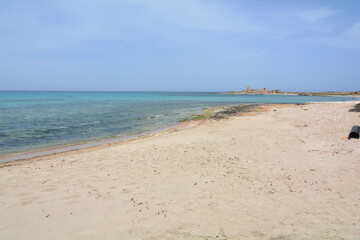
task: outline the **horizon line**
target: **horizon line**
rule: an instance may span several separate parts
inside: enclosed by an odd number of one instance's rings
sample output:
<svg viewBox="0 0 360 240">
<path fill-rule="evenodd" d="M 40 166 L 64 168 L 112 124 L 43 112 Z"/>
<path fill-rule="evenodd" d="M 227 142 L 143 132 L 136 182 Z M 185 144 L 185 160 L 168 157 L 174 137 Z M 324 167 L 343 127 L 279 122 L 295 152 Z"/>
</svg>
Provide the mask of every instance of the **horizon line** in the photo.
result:
<svg viewBox="0 0 360 240">
<path fill-rule="evenodd" d="M 215 91 L 194 91 L 174 90 L 148 90 L 150 91 L 142 90 L 1 90 L 0 88 L 0 92 L 183 92 L 204 93 L 215 93 L 234 92 L 238 92 L 243 90 L 235 90 Z M 360 88 L 358 91 L 337 91 L 333 90 L 319 91 L 282 91 L 283 93 L 304 92 L 360 92 Z"/>
</svg>

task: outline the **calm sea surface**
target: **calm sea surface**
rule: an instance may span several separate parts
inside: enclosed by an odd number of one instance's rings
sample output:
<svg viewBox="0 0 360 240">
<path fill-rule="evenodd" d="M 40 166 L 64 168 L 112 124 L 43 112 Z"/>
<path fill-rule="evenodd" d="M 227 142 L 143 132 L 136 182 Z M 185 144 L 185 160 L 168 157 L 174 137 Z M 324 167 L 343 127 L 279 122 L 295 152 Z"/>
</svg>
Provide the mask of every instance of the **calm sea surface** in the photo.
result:
<svg viewBox="0 0 360 240">
<path fill-rule="evenodd" d="M 207 93 L 172 92 L 4 92 L 0 92 L 0 155 L 15 153 L 93 140 L 131 135 L 171 125 L 182 119 L 191 117 L 191 114 L 200 113 L 202 108 L 214 106 L 244 103 L 298 103 L 328 101 L 345 101 L 354 99 L 342 97 L 319 97 L 274 95 L 270 96 L 260 95 L 256 96 L 244 95 L 223 95 Z"/>
</svg>

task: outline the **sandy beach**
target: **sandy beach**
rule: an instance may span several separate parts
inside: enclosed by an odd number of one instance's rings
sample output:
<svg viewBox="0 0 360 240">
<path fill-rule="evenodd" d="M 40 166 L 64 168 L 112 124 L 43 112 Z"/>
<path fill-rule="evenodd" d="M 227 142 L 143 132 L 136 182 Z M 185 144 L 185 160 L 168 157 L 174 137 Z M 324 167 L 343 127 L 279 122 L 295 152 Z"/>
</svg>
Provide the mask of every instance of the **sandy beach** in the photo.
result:
<svg viewBox="0 0 360 240">
<path fill-rule="evenodd" d="M 0 164 L 0 239 L 13 240 L 42 239 L 63 240 L 98 239 L 250 239 L 360 239 L 360 140 L 346 138 L 352 125 L 360 125 L 360 112 L 354 110 L 355 102 L 334 102 L 330 103 L 314 103 L 303 105 L 276 105 L 264 107 L 264 111 L 236 116 L 221 120 L 205 120 L 188 122 L 167 130 L 132 140 L 63 153 Z"/>
</svg>

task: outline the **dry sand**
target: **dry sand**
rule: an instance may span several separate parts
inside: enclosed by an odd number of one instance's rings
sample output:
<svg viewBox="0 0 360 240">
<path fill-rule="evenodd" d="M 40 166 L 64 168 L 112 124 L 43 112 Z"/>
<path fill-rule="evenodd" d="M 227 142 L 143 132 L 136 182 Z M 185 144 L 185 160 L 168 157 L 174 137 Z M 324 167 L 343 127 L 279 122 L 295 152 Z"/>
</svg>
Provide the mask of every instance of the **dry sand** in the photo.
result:
<svg viewBox="0 0 360 240">
<path fill-rule="evenodd" d="M 360 112 L 349 112 L 356 102 L 340 103 L 320 103 L 297 106 L 271 106 L 268 111 L 249 116 L 240 116 L 225 120 L 207 120 L 202 124 L 195 122 L 128 142 L 58 154 L 0 165 L 0 239 L 12 240 L 43 239 L 51 240 L 66 239 L 76 240 L 85 239 L 307 239 L 360 239 L 360 140 L 347 140 L 346 136 L 352 126 L 360 124 Z"/>
</svg>

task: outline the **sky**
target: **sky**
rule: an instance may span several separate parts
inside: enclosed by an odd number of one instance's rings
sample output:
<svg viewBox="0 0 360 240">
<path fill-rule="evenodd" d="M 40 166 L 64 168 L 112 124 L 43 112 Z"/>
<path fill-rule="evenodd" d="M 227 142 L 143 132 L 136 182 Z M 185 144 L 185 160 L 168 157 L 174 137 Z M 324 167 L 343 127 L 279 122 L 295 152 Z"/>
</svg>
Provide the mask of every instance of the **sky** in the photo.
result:
<svg viewBox="0 0 360 240">
<path fill-rule="evenodd" d="M 284 91 L 360 91 L 360 1 L 354 0 L 151 0 L 0 0 L 0 90 L 115 91 L 205 91 L 216 92 L 245 89 L 247 85 L 254 88 L 280 89 Z"/>
</svg>

